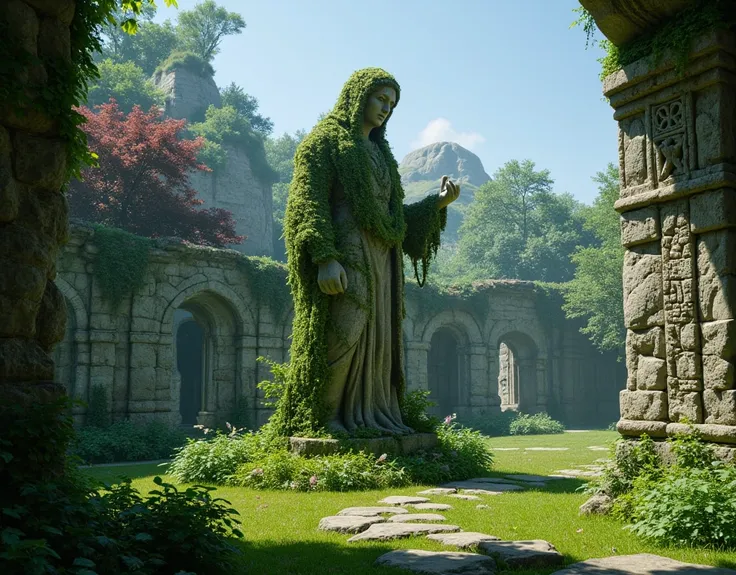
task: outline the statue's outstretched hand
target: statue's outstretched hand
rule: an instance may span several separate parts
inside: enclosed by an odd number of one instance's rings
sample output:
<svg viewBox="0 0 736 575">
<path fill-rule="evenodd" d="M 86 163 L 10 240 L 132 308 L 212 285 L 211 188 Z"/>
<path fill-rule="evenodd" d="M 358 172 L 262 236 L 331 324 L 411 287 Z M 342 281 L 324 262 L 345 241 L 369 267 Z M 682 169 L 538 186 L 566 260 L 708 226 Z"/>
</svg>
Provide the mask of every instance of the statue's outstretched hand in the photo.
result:
<svg viewBox="0 0 736 575">
<path fill-rule="evenodd" d="M 458 199 L 460 192 L 460 185 L 453 182 L 446 175 L 441 178 L 441 186 L 438 198 L 438 208 L 440 209 L 446 207 L 451 203 Z"/>
<path fill-rule="evenodd" d="M 346 292 L 348 285 L 346 272 L 343 266 L 337 260 L 330 260 L 330 261 L 319 265 L 318 278 L 318 284 L 321 291 L 328 295 L 335 295 Z"/>
</svg>

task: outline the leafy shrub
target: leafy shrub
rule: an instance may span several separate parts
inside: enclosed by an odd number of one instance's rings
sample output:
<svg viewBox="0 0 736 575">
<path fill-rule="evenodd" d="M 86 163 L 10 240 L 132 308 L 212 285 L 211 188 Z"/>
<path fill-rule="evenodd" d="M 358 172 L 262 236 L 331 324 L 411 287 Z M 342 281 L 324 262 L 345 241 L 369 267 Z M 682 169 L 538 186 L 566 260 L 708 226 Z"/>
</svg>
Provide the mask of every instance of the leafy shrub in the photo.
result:
<svg viewBox="0 0 736 575">
<path fill-rule="evenodd" d="M 648 435 L 642 435 L 639 441 L 633 441 L 620 439 L 611 446 L 611 462 L 604 466 L 601 477 L 587 485 L 585 490 L 590 493 L 604 493 L 616 500 L 632 490 L 635 479 L 640 476 L 655 478 L 661 475 L 661 462 L 655 448 L 654 442 Z M 619 513 L 624 502 L 619 500 Z"/>
<path fill-rule="evenodd" d="M 177 572 L 218 574 L 232 572 L 235 549 L 227 538 L 240 535 L 234 513 L 225 501 L 212 498 L 210 489 L 195 486 L 182 492 L 156 478 L 159 488 L 143 498 L 127 482 L 98 492 L 99 487 L 78 472 L 76 461 L 63 457 L 74 433 L 70 414 L 71 401 L 63 397 L 57 401 L 21 403 L 5 402 L 0 405 L 0 491 L 0 562 L 3 574 L 44 575 L 77 575 L 135 573 L 139 575 L 166 575 Z"/>
<path fill-rule="evenodd" d="M 520 413 L 511 423 L 509 429 L 510 435 L 560 434 L 564 432 L 565 426 L 560 422 L 553 419 L 546 413 L 539 413 L 531 415 Z"/>
<path fill-rule="evenodd" d="M 437 404 L 429 399 L 430 391 L 424 390 L 415 390 L 405 395 L 403 407 L 403 422 L 417 432 L 432 432 L 440 421 L 436 418 L 427 414 L 428 409 L 435 406 Z"/>
<path fill-rule="evenodd" d="M 110 417 L 106 391 L 104 386 L 97 384 L 91 387 L 89 400 L 85 417 L 85 425 L 89 427 L 100 428 L 107 427 L 110 423 Z"/>
<path fill-rule="evenodd" d="M 638 535 L 664 545 L 717 547 L 736 547 L 736 467 L 719 462 L 714 462 L 707 468 L 683 468 L 675 465 L 667 469 L 663 477 L 656 481 L 644 475 L 635 480 L 633 490 L 629 496 L 631 524 L 626 527 Z"/>
<path fill-rule="evenodd" d="M 137 424 L 125 419 L 104 428 L 96 427 L 84 427 L 79 430 L 71 448 L 72 453 L 84 461 L 90 463 L 107 463 L 127 461 L 138 461 L 169 458 L 175 449 L 183 445 L 186 439 L 185 433 L 173 428 L 162 422 L 155 421 L 145 424 Z"/>
<path fill-rule="evenodd" d="M 274 436 L 267 425 L 258 432 L 243 433 L 233 428 L 228 435 L 219 431 L 211 438 L 191 440 L 178 451 L 168 471 L 181 482 L 208 482 L 266 489 L 288 489 L 306 491 L 342 491 L 375 489 L 471 478 L 486 473 L 492 464 L 492 457 L 484 436 L 478 432 L 450 422 L 437 426 L 438 444 L 435 448 L 409 456 L 394 457 L 384 454 L 379 457 L 364 453 L 345 453 L 309 458 L 297 456 L 289 452 L 287 439 Z"/>
<path fill-rule="evenodd" d="M 205 60 L 200 56 L 192 52 L 184 51 L 175 51 L 170 54 L 168 58 L 161 63 L 154 72 L 155 81 L 158 82 L 162 74 L 179 68 L 187 70 L 205 79 L 214 76 L 214 68 Z"/>
<path fill-rule="evenodd" d="M 519 413 L 509 410 L 496 414 L 488 414 L 470 415 L 458 417 L 458 423 L 466 427 L 480 431 L 484 435 L 491 437 L 506 436 L 510 435 L 510 425 L 516 418 Z"/>
</svg>

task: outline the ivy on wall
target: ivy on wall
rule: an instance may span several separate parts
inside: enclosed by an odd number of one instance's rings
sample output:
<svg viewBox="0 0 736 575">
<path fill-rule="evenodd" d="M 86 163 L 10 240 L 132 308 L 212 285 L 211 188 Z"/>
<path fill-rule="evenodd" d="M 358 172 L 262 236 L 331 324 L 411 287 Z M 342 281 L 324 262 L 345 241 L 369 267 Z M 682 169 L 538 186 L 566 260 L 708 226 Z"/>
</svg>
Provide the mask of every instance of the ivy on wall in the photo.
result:
<svg viewBox="0 0 736 575">
<path fill-rule="evenodd" d="M 598 43 L 607 52 L 599 61 L 602 67 L 600 75 L 601 79 L 642 58 L 652 56 L 655 65 L 659 64 L 667 53 L 674 54 L 676 70 L 682 74 L 689 59 L 692 48 L 696 39 L 711 30 L 733 28 L 736 21 L 736 8 L 731 0 L 697 0 L 692 7 L 680 12 L 662 26 L 652 32 L 622 46 L 617 46 L 605 38 Z M 581 16 L 572 24 L 582 26 L 587 38 L 586 46 L 590 43 L 596 29 L 595 21 L 590 13 L 582 7 L 575 10 Z"/>
</svg>

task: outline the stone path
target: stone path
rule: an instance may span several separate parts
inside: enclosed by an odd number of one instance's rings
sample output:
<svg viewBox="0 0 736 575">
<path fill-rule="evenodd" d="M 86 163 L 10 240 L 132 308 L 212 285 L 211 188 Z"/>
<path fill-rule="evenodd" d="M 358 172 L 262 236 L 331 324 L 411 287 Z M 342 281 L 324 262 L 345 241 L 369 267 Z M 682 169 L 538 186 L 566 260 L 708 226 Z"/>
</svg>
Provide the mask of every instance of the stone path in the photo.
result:
<svg viewBox="0 0 736 575">
<path fill-rule="evenodd" d="M 543 540 L 505 541 L 493 535 L 475 532 L 464 532 L 459 526 L 437 523 L 447 520 L 443 515 L 428 513 L 410 513 L 407 507 L 415 509 L 451 509 L 450 505 L 431 502 L 428 497 L 388 496 L 378 503 L 389 504 L 382 506 L 350 507 L 320 521 L 318 529 L 352 535 L 347 542 L 374 541 L 385 541 L 416 536 L 424 536 L 441 544 L 461 550 L 475 550 L 479 552 L 433 552 L 421 550 L 395 550 L 380 556 L 374 564 L 400 568 L 428 575 L 492 575 L 500 570 L 522 568 L 552 567 L 564 564 L 564 558 L 551 543 Z M 736 571 L 682 563 L 654 555 L 642 554 L 588 560 L 567 567 L 551 575 L 736 575 Z M 504 477 L 505 482 L 499 483 L 499 478 L 475 478 L 471 484 L 489 486 L 502 486 L 516 490 L 525 488 L 510 482 L 516 481 L 527 486 L 545 485 L 547 481 L 570 476 L 509 475 Z M 453 486 L 426 490 L 420 494 L 461 498 L 468 490 L 461 488 L 464 493 L 456 493 L 458 487 Z M 563 472 L 596 473 L 592 469 L 563 470 Z M 502 495 L 505 493 L 478 489 L 485 492 Z M 489 508 L 478 504 L 477 509 Z"/>
</svg>

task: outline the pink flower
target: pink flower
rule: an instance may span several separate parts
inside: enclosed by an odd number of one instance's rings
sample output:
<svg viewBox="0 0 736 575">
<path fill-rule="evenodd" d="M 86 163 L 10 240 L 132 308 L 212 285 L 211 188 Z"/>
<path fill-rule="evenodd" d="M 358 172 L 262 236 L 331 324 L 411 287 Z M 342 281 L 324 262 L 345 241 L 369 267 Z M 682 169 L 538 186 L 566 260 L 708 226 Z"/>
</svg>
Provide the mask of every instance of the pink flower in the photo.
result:
<svg viewBox="0 0 736 575">
<path fill-rule="evenodd" d="M 318 479 L 316 475 L 312 475 L 314 476 L 311 476 L 309 482 L 311 487 L 315 487 L 318 481 Z"/>
<path fill-rule="evenodd" d="M 256 468 L 251 471 L 251 476 L 262 476 L 264 473 L 263 469 L 261 468 Z"/>
<path fill-rule="evenodd" d="M 384 453 L 377 459 L 377 463 L 382 463 L 387 460 L 387 455 L 388 454 Z"/>
</svg>

